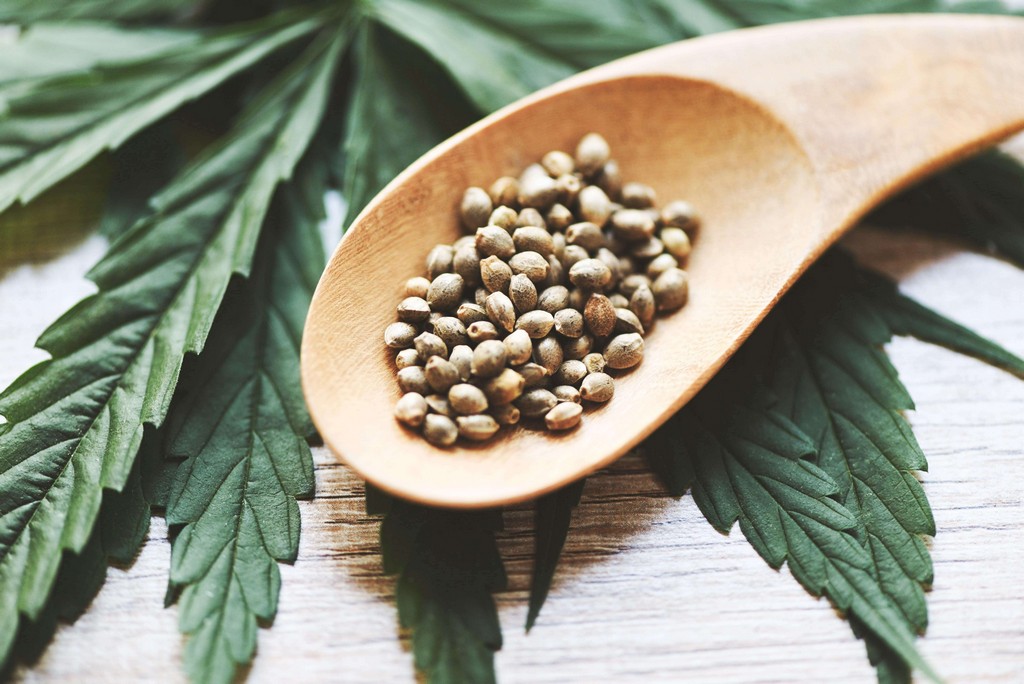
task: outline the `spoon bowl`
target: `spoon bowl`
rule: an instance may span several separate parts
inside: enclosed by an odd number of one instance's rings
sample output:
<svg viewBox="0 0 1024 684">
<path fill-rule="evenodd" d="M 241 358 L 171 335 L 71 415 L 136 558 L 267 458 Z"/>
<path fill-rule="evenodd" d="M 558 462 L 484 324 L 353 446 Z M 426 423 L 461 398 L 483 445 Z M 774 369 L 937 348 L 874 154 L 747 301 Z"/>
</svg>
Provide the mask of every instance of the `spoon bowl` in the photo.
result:
<svg viewBox="0 0 1024 684">
<path fill-rule="evenodd" d="M 497 112 L 429 152 L 384 189 L 357 218 L 326 269 L 311 305 L 302 347 L 302 379 L 311 414 L 327 445 L 366 479 L 391 493 L 423 503 L 451 507 L 486 507 L 528 499 L 560 487 L 613 461 L 652 432 L 708 381 L 807 266 L 873 205 L 905 184 L 1024 127 L 1024 31 L 1024 21 L 1001 18 L 919 16 L 840 19 L 740 31 L 658 48 L 578 75 Z M 691 285 L 690 302 L 680 311 L 660 318 L 647 336 L 644 363 L 617 378 L 613 401 L 585 411 L 582 426 L 566 433 L 507 427 L 488 443 L 438 449 L 396 423 L 392 412 L 399 395 L 392 352 L 381 341 L 407 277 L 423 274 L 426 255 L 436 243 L 451 243 L 462 234 L 456 214 L 463 188 L 488 185 L 502 175 L 514 175 L 552 149 L 572 150 L 577 140 L 589 130 L 604 135 L 625 177 L 652 185 L 660 202 L 685 198 L 699 210 L 704 223 L 687 266 Z"/>
</svg>

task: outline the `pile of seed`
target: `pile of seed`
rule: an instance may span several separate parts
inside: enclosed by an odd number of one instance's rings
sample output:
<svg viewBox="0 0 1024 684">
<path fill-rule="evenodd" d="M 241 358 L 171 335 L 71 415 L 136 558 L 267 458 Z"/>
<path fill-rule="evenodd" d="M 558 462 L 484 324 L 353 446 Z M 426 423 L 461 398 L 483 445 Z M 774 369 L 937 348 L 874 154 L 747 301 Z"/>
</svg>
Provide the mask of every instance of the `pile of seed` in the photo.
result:
<svg viewBox="0 0 1024 684">
<path fill-rule="evenodd" d="M 397 352 L 398 382 L 404 394 L 396 405 L 395 418 L 439 447 L 453 445 L 460 435 L 470 441 L 491 439 L 501 426 L 529 420 L 553 430 L 569 430 L 581 422 L 582 402 L 604 403 L 614 396 L 613 375 L 635 367 L 643 359 L 644 334 L 652 328 L 656 313 L 677 310 L 688 301 L 688 279 L 682 267 L 691 250 L 690 239 L 699 222 L 690 204 L 676 200 L 657 210 L 654 189 L 639 183 L 623 183 L 605 138 L 592 132 L 581 139 L 574 156 L 554 150 L 524 170 L 519 178 L 501 177 L 487 190 L 474 186 L 465 191 L 459 211 L 467 234 L 451 245 L 436 245 L 426 258 L 427 277 L 414 277 L 406 282 L 397 321 L 385 328 L 385 343 Z"/>
</svg>

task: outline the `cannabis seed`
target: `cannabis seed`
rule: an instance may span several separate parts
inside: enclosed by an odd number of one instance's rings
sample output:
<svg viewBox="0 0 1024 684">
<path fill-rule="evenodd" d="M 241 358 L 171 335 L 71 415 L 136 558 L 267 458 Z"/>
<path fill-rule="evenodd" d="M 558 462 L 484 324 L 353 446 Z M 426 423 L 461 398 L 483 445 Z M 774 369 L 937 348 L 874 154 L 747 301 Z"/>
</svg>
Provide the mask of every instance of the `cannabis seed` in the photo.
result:
<svg viewBox="0 0 1024 684">
<path fill-rule="evenodd" d="M 414 338 L 414 345 L 421 362 L 425 363 L 429 358 L 435 355 L 447 359 L 448 355 L 448 350 L 442 339 L 434 333 L 424 332 Z"/>
<path fill-rule="evenodd" d="M 426 377 L 424 368 L 420 366 L 409 366 L 398 371 L 397 376 L 400 388 L 404 393 L 415 392 L 423 395 L 431 394 L 431 388 Z"/>
<path fill-rule="evenodd" d="M 532 362 L 524 364 L 517 370 L 524 379 L 524 389 L 535 389 L 544 386 L 547 378 L 549 374 L 543 366 Z"/>
<path fill-rule="evenodd" d="M 542 288 L 549 287 L 560 284 L 565 281 L 565 270 L 560 260 L 553 255 L 549 255 L 547 258 L 549 268 L 548 273 L 544 280 L 537 284 Z"/>
<path fill-rule="evenodd" d="M 587 329 L 596 337 L 603 337 L 611 334 L 615 326 L 616 320 L 615 310 L 607 296 L 593 293 L 587 301 L 584 311 L 584 318 Z"/>
<path fill-rule="evenodd" d="M 430 414 L 425 417 L 423 432 L 424 438 L 429 442 L 437 446 L 450 446 L 454 444 L 458 437 L 458 429 L 454 421 L 444 415 L 436 414 Z"/>
<path fill-rule="evenodd" d="M 430 307 L 425 299 L 411 296 L 406 298 L 398 305 L 397 310 L 398 318 L 402 321 L 410 323 L 423 323 L 428 320 L 431 312 Z"/>
<path fill-rule="evenodd" d="M 628 308 L 629 304 L 629 300 L 625 296 L 618 292 L 613 293 L 608 295 L 610 301 L 615 308 Z"/>
<path fill-rule="evenodd" d="M 523 393 L 525 386 L 525 380 L 521 374 L 511 369 L 506 368 L 485 383 L 482 388 L 490 406 L 494 407 L 508 404 L 514 401 Z"/>
<path fill-rule="evenodd" d="M 557 311 L 554 315 L 554 327 L 557 333 L 569 338 L 578 338 L 584 333 L 584 320 L 583 316 L 577 309 L 566 308 Z"/>
<path fill-rule="evenodd" d="M 588 353 L 582 360 L 587 369 L 588 374 L 601 373 L 605 370 L 606 362 L 603 355 L 599 353 Z"/>
<path fill-rule="evenodd" d="M 450 388 L 460 380 L 459 372 L 456 366 L 449 361 L 445 360 L 438 356 L 429 358 L 424 368 L 424 371 L 427 381 L 434 392 L 439 393 L 447 392 Z"/>
<path fill-rule="evenodd" d="M 689 237 L 683 229 L 671 227 L 673 228 L 663 228 L 660 232 L 660 238 L 666 251 L 674 257 L 681 263 L 685 261 L 690 254 L 692 246 Z"/>
<path fill-rule="evenodd" d="M 634 274 L 624 278 L 619 286 L 620 293 L 627 297 L 632 297 L 635 291 L 642 286 L 650 288 L 652 281 L 644 275 L 640 274 Z"/>
<path fill-rule="evenodd" d="M 469 326 L 477 322 L 489 320 L 486 311 L 483 307 L 473 303 L 465 302 L 458 307 L 456 315 L 465 326 Z"/>
<path fill-rule="evenodd" d="M 472 441 L 484 441 L 491 438 L 498 430 L 500 426 L 496 420 L 491 416 L 486 414 L 477 414 L 479 415 L 461 416 L 456 419 L 459 435 Z"/>
<path fill-rule="evenodd" d="M 458 414 L 456 413 L 445 395 L 434 394 L 426 396 L 425 400 L 431 412 L 454 419 Z"/>
<path fill-rule="evenodd" d="M 580 288 L 591 290 L 601 290 L 612 280 L 612 272 L 604 262 L 598 259 L 588 258 L 575 263 L 569 271 L 570 282 Z"/>
<path fill-rule="evenodd" d="M 677 309 L 686 304 L 688 297 L 688 277 L 686 272 L 677 268 L 670 268 L 660 275 L 651 288 L 659 311 L 668 311 Z"/>
<path fill-rule="evenodd" d="M 507 336 L 503 341 L 506 351 L 508 364 L 519 365 L 525 363 L 530 359 L 533 349 L 533 343 L 526 330 L 516 330 Z"/>
<path fill-rule="evenodd" d="M 507 351 L 502 341 L 494 340 L 484 340 L 478 344 L 474 350 L 471 368 L 473 376 L 487 378 L 496 376 L 504 369 L 507 357 Z"/>
<path fill-rule="evenodd" d="M 531 251 L 525 251 L 516 254 L 510 258 L 508 263 L 512 270 L 513 274 L 525 274 L 528 278 L 535 283 L 543 281 L 547 276 L 549 272 L 549 262 L 541 254 Z"/>
<path fill-rule="evenodd" d="M 656 237 L 652 237 L 631 246 L 630 255 L 638 259 L 651 259 L 663 253 L 664 249 L 663 243 Z"/>
<path fill-rule="evenodd" d="M 462 221 L 465 228 L 471 231 L 485 224 L 493 208 L 491 198 L 486 191 L 478 187 L 470 187 L 465 192 L 461 201 L 460 210 Z"/>
<path fill-rule="evenodd" d="M 667 253 L 662 253 L 653 259 L 648 266 L 647 271 L 647 276 L 653 280 L 655 280 L 666 271 L 677 268 L 679 264 L 675 257 L 671 254 Z"/>
<path fill-rule="evenodd" d="M 564 340 L 562 344 L 564 359 L 581 359 L 590 353 L 593 347 L 593 340 L 588 334 L 584 334 L 577 338 L 572 338 Z"/>
<path fill-rule="evenodd" d="M 554 285 L 543 290 L 538 297 L 537 308 L 553 314 L 560 310 L 568 307 L 569 303 L 569 292 L 567 288 L 561 285 Z"/>
<path fill-rule="evenodd" d="M 588 133 L 578 143 L 575 154 L 577 169 L 586 176 L 591 176 L 601 171 L 608 160 L 610 155 L 610 148 L 606 140 L 600 135 L 596 133 Z"/>
<path fill-rule="evenodd" d="M 509 232 L 498 226 L 489 225 L 476 229 L 476 248 L 481 257 L 497 256 L 502 259 L 509 259 L 515 252 L 515 246 Z"/>
<path fill-rule="evenodd" d="M 385 328 L 384 335 L 384 339 L 387 346 L 396 349 L 403 349 L 412 346 L 414 339 L 418 333 L 418 329 L 412 324 L 405 322 L 397 322 L 389 325 Z"/>
<path fill-rule="evenodd" d="M 519 181 L 519 202 L 522 206 L 541 209 L 546 208 L 558 201 L 559 193 L 556 181 L 549 176 L 542 166 L 533 165 L 524 172 Z"/>
<path fill-rule="evenodd" d="M 556 383 L 575 386 L 579 384 L 588 373 L 586 366 L 581 360 L 565 360 L 559 367 L 553 378 Z"/>
<path fill-rule="evenodd" d="M 511 207 L 517 203 L 519 191 L 519 184 L 517 178 L 506 176 L 497 179 L 491 186 L 489 190 L 489 195 L 494 206 L 507 206 Z"/>
<path fill-rule="evenodd" d="M 449 245 L 443 245 L 439 244 L 432 248 L 427 257 L 426 266 L 430 278 L 433 279 L 444 273 L 452 271 L 454 253 L 453 248 Z"/>
<path fill-rule="evenodd" d="M 463 288 L 463 280 L 460 275 L 453 273 L 443 273 L 434 278 L 427 293 L 427 300 L 433 310 L 440 311 L 451 311 L 457 308 L 461 299 Z"/>
<path fill-rule="evenodd" d="M 484 341 L 497 339 L 499 335 L 498 331 L 495 325 L 488 320 L 476 322 L 470 325 L 467 329 L 467 334 L 470 340 L 474 343 L 478 343 Z"/>
<path fill-rule="evenodd" d="M 408 279 L 404 286 L 404 293 L 406 297 L 416 297 L 425 298 L 431 281 L 421 276 Z"/>
<path fill-rule="evenodd" d="M 579 213 L 584 220 L 603 227 L 611 214 L 612 208 L 612 202 L 606 193 L 598 186 L 592 185 L 584 188 L 580 191 L 578 197 Z"/>
<path fill-rule="evenodd" d="M 623 209 L 613 213 L 610 219 L 611 225 L 616 235 L 623 240 L 633 242 L 646 240 L 653 236 L 655 228 L 655 223 L 645 211 L 637 209 Z"/>
<path fill-rule="evenodd" d="M 444 343 L 447 348 L 450 349 L 457 345 L 466 344 L 468 340 L 467 331 L 464 325 L 457 317 L 447 316 L 436 319 L 433 325 L 433 331 Z"/>
<path fill-rule="evenodd" d="M 642 362 L 644 347 L 643 337 L 636 333 L 618 335 L 612 338 L 605 349 L 604 354 L 608 367 L 615 369 L 622 369 L 631 368 Z"/>
<path fill-rule="evenodd" d="M 489 292 L 507 292 L 512 276 L 512 271 L 506 262 L 495 256 L 489 256 L 481 261 L 480 268 L 481 279 L 485 288 Z"/>
<path fill-rule="evenodd" d="M 554 324 L 554 320 L 553 315 L 547 312 L 539 310 L 533 310 L 526 313 L 519 317 L 515 324 L 516 330 L 525 330 L 532 339 L 539 339 L 545 337 L 550 331 Z"/>
<path fill-rule="evenodd" d="M 507 206 L 499 206 L 493 211 L 485 225 L 494 225 L 502 228 L 511 233 L 517 225 L 518 215 L 515 210 Z"/>
<path fill-rule="evenodd" d="M 575 164 L 573 158 L 568 154 L 558 150 L 546 153 L 542 159 L 541 164 L 552 177 L 556 178 L 565 174 L 571 174 L 575 169 Z"/>
<path fill-rule="evenodd" d="M 484 287 L 480 287 L 475 289 L 474 293 L 474 297 L 473 301 L 477 306 L 484 307 L 486 303 L 486 299 L 489 294 L 489 290 Z M 509 275 L 511 272 L 509 269 Z"/>
<path fill-rule="evenodd" d="M 396 404 L 394 412 L 395 418 L 400 422 L 411 427 L 418 427 L 422 425 L 427 414 L 428 407 L 423 395 L 415 392 L 410 392 L 403 395 Z"/>
<path fill-rule="evenodd" d="M 522 313 L 532 311 L 536 307 L 538 299 L 537 288 L 531 279 L 525 274 L 517 274 L 512 277 L 509 287 L 508 294 L 517 312 Z"/>
<path fill-rule="evenodd" d="M 575 220 L 571 211 L 564 205 L 560 203 L 556 203 L 549 210 L 545 218 L 548 229 L 559 231 L 565 230 Z"/>
<path fill-rule="evenodd" d="M 567 430 L 576 426 L 580 423 L 582 414 L 582 408 L 578 403 L 567 402 L 560 403 L 549 411 L 545 416 L 545 422 L 549 430 L 558 431 Z"/>
<path fill-rule="evenodd" d="M 471 377 L 473 352 L 472 348 L 467 345 L 458 345 L 452 348 L 449 356 L 449 360 L 456 368 L 459 374 L 459 378 L 464 382 L 468 381 Z"/>
<path fill-rule="evenodd" d="M 556 187 L 560 203 L 567 205 L 572 205 L 575 201 L 583 186 L 581 181 L 575 174 L 565 174 L 556 178 Z"/>
<path fill-rule="evenodd" d="M 410 366 L 420 365 L 420 362 L 418 354 L 415 349 L 402 349 L 396 356 L 396 365 L 398 369 L 401 369 Z"/>
<path fill-rule="evenodd" d="M 454 385 L 448 392 L 448 400 L 452 407 L 458 414 L 465 415 L 469 415 L 481 413 L 487 409 L 488 405 L 486 397 L 481 389 L 471 384 L 463 383 Z"/>
<path fill-rule="evenodd" d="M 520 212 L 518 216 L 515 228 L 524 227 L 537 227 L 546 229 L 546 223 L 540 212 L 536 209 L 531 207 L 527 207 Z"/>
<path fill-rule="evenodd" d="M 525 392 L 515 403 L 522 416 L 528 418 L 538 418 L 544 415 L 558 404 L 557 399 L 553 393 L 546 389 L 539 388 Z"/>
<path fill-rule="evenodd" d="M 520 419 L 520 412 L 518 408 L 508 403 L 507 405 L 495 406 L 490 409 L 491 414 L 500 425 L 513 425 L 518 423 Z"/>
<path fill-rule="evenodd" d="M 674 227 L 682 229 L 692 234 L 699 226 L 699 218 L 694 209 L 688 202 L 682 201 L 674 201 L 669 203 L 662 209 L 661 216 L 661 220 L 662 224 L 668 227 Z"/>
<path fill-rule="evenodd" d="M 493 292 L 486 298 L 485 308 L 489 318 L 496 326 L 508 332 L 513 332 L 515 323 L 515 313 L 514 306 L 509 297 L 502 292 Z"/>
<path fill-rule="evenodd" d="M 474 286 L 480 284 L 480 268 L 481 260 L 474 244 L 470 244 L 457 249 L 453 258 L 453 271 L 463 278 L 465 285 L 470 286 Z"/>
<path fill-rule="evenodd" d="M 641 209 L 646 209 L 652 207 L 656 201 L 656 195 L 654 189 L 645 184 L 634 182 L 623 184 L 621 191 L 620 201 L 626 208 Z"/>
<path fill-rule="evenodd" d="M 535 252 L 543 256 L 547 256 L 553 254 L 553 244 L 551 234 L 543 228 L 532 226 L 524 226 L 516 229 L 513 234 L 513 240 L 515 247 L 518 252 Z"/>
<path fill-rule="evenodd" d="M 656 302 L 652 291 L 646 284 L 642 284 L 635 289 L 630 299 L 628 307 L 636 316 L 645 329 L 649 329 L 653 324 L 656 313 Z"/>
<path fill-rule="evenodd" d="M 578 404 L 581 403 L 581 396 L 579 390 L 569 385 L 560 385 L 555 387 L 551 391 L 559 402 L 569 402 Z"/>
<path fill-rule="evenodd" d="M 569 226 L 565 235 L 567 244 L 576 245 L 590 252 L 594 252 L 603 246 L 605 242 L 604 236 L 601 230 L 596 223 L 588 221 L 585 222 L 575 223 Z"/>
<path fill-rule="evenodd" d="M 543 366 L 549 375 L 553 375 L 561 364 L 564 359 L 564 353 L 561 345 L 557 339 L 553 337 L 546 337 L 535 342 L 533 353 L 533 360 L 540 365 Z"/>
<path fill-rule="evenodd" d="M 614 394 L 614 381 L 610 376 L 600 371 L 592 372 L 583 379 L 580 389 L 581 398 L 587 401 L 598 403 L 610 401 Z"/>
<path fill-rule="evenodd" d="M 635 314 L 627 308 L 615 308 L 616 320 L 614 332 L 618 334 L 629 333 L 636 333 L 642 335 L 645 333 L 645 329 Z"/>
</svg>

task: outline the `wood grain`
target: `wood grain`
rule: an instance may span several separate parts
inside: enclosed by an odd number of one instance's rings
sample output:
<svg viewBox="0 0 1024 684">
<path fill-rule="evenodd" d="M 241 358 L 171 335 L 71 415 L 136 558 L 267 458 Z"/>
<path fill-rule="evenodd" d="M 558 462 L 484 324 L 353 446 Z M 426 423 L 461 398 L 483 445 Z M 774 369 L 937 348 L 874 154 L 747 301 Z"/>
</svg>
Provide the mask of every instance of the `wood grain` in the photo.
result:
<svg viewBox="0 0 1024 684">
<path fill-rule="evenodd" d="M 706 524 L 690 498 L 666 499 L 642 464 L 627 457 L 589 480 L 567 544 L 566 555 L 547 605 L 531 635 L 522 634 L 531 560 L 531 514 L 526 506 L 509 511 L 501 543 L 512 587 L 498 597 L 506 643 L 496 660 L 500 682 L 761 682 L 866 684 L 874 680 L 862 648 L 825 602 L 810 598 L 787 573 L 772 572 L 737 533 L 725 538 Z M 950 683 L 1017 683 L 1024 669 L 1024 383 L 974 361 L 914 341 L 898 340 L 889 349 L 919 408 L 909 416 L 932 467 L 921 479 L 935 511 L 938 533 L 932 545 L 937 581 L 929 597 L 932 624 L 920 647 Z M 376 522 L 362 515 L 361 482 L 324 449 L 316 449 L 318 499 L 301 503 L 303 533 L 298 563 L 284 567 L 280 613 L 273 627 L 260 633 L 259 652 L 247 682 L 414 682 L 409 643 L 396 627 L 392 580 L 380 575 Z M 64 626 L 39 664 L 16 671 L 15 682 L 183 682 L 176 608 L 161 609 L 170 552 L 161 519 L 156 519 L 147 544 L 132 568 L 110 570 L 108 582 L 88 612 L 74 626 Z M 846 240 L 865 261 L 900 277 L 906 290 L 1024 356 L 1024 271 L 932 238 L 860 230 Z M 34 338 L 48 322 L 92 288 L 78 277 L 103 251 L 102 241 L 93 238 L 33 264 L 9 268 L 0 260 L 0 385 L 43 356 L 30 348 Z"/>
</svg>

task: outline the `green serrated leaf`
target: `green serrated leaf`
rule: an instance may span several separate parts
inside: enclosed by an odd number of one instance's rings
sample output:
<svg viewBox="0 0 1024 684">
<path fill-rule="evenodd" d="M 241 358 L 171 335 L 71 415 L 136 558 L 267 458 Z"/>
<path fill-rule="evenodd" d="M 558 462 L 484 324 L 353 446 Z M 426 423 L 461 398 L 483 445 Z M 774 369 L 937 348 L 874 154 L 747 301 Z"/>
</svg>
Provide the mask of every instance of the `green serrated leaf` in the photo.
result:
<svg viewBox="0 0 1024 684">
<path fill-rule="evenodd" d="M 69 73 L 0 84 L 0 111 L 4 114 L 0 131 L 0 212 L 15 202 L 26 203 L 107 149 L 116 149 L 134 134 L 186 102 L 203 94 L 277 50 L 316 30 L 323 22 L 322 16 L 298 20 L 292 12 L 243 28 L 233 28 L 183 45 L 178 44 L 154 56 L 108 63 L 100 61 L 87 71 L 75 70 Z"/>
<path fill-rule="evenodd" d="M 157 210 L 120 239 L 90 274 L 101 291 L 77 305 L 42 335 L 38 344 L 54 358 L 29 370 L 0 396 L 0 411 L 11 423 L 0 439 L 0 511 L 0 655 L 9 649 L 19 611 L 32 618 L 38 614 L 52 585 L 62 549 L 81 550 L 92 531 L 103 488 L 121 490 L 137 452 L 145 424 L 157 426 L 164 420 L 185 353 L 200 351 L 232 274 L 247 274 L 262 221 L 277 183 L 288 177 L 320 122 L 340 49 L 340 40 L 317 41 L 292 68 L 268 85 L 264 96 L 254 101 L 234 131 L 189 167 L 153 202 Z"/>
<path fill-rule="evenodd" d="M 533 627 L 548 596 L 554 576 L 568 533 L 573 509 L 579 504 L 584 486 L 585 480 L 579 481 L 539 498 L 536 502 L 535 515 L 535 535 L 534 562 L 528 612 L 525 628 L 527 632 Z"/>
</svg>

